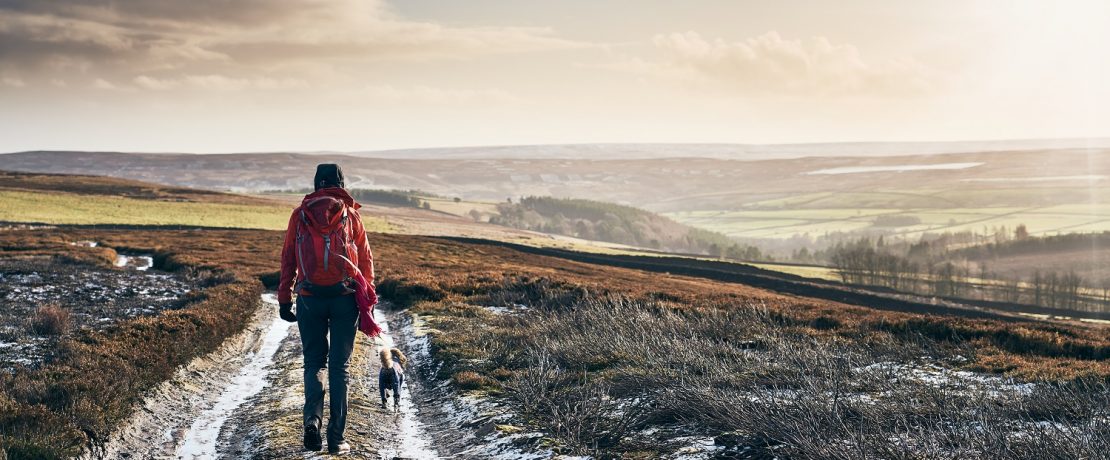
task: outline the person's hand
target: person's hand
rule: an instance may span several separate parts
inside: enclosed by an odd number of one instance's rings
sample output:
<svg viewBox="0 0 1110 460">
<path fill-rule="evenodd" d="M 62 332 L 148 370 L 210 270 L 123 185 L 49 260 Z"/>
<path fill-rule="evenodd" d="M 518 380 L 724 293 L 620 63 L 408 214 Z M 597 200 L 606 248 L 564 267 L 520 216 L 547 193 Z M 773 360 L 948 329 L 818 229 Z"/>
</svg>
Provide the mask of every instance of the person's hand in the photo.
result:
<svg viewBox="0 0 1110 460">
<path fill-rule="evenodd" d="M 284 320 L 288 322 L 296 322 L 297 318 L 295 314 L 292 310 L 293 303 L 280 303 L 279 306 L 279 316 Z"/>
</svg>

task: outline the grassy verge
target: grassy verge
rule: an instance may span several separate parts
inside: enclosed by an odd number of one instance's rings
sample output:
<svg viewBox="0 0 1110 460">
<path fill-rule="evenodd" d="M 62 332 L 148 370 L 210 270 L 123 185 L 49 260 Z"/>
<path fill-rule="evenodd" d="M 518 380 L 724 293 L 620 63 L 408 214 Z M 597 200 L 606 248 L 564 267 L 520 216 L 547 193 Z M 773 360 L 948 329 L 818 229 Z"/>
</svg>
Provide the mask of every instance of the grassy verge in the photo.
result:
<svg viewBox="0 0 1110 460">
<path fill-rule="evenodd" d="M 224 232 L 211 231 L 211 239 L 196 238 L 196 233 L 147 230 L 132 232 L 100 231 L 95 232 L 39 231 L 4 231 L 0 243 L 5 257 L 19 257 L 24 254 L 49 255 L 111 263 L 103 257 L 104 249 L 68 246 L 70 241 L 91 239 L 109 247 L 136 249 L 154 253 L 163 269 L 211 271 L 212 286 L 201 286 L 183 308 L 125 321 L 103 331 L 78 330 L 61 338 L 54 359 L 35 369 L 23 369 L 0 376 L 0 449 L 10 458 L 69 458 L 101 443 L 149 389 L 170 377 L 176 369 L 193 358 L 213 351 L 228 337 L 242 330 L 258 305 L 263 286 L 258 277 L 273 268 L 273 258 L 258 258 L 252 249 L 280 244 L 280 236 L 274 233 Z"/>
</svg>

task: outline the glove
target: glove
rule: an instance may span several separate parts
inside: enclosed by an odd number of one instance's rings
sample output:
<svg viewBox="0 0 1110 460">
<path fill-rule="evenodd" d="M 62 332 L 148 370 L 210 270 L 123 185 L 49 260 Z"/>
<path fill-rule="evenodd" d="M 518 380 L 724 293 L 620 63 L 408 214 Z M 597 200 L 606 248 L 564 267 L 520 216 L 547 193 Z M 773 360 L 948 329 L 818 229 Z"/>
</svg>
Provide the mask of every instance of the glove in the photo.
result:
<svg viewBox="0 0 1110 460">
<path fill-rule="evenodd" d="M 279 306 L 279 316 L 284 320 L 288 322 L 296 322 L 297 318 L 295 314 L 292 310 L 292 303 L 280 303 Z"/>
</svg>

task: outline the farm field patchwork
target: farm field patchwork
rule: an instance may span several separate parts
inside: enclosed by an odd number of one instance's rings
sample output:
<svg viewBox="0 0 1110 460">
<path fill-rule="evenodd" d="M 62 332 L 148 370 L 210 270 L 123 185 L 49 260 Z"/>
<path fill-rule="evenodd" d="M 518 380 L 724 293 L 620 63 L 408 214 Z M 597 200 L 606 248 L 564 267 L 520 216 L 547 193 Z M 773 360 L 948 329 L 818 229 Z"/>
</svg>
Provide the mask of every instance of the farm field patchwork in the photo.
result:
<svg viewBox="0 0 1110 460">
<path fill-rule="evenodd" d="M 422 197 L 421 199 L 429 203 L 430 209 L 455 215 L 462 217 L 469 217 L 469 213 L 474 210 L 484 214 L 495 214 L 498 212 L 497 207 L 497 203 L 477 201 L 464 201 L 456 202 L 450 198 Z"/>
<path fill-rule="evenodd" d="M 768 270 L 810 278 L 833 281 L 841 281 L 841 277 L 834 268 L 826 267 L 807 266 L 782 264 L 748 263 L 749 265 Z"/>
<path fill-rule="evenodd" d="M 1098 204 L 1063 204 L 1048 206 L 1016 207 L 1011 206 L 972 208 L 815 208 L 776 210 L 759 209 L 726 211 L 701 210 L 666 213 L 668 217 L 680 222 L 737 237 L 748 238 L 787 238 L 808 234 L 813 238 L 827 233 L 859 231 L 871 229 L 907 238 L 916 238 L 925 233 L 956 232 L 967 231 L 983 233 L 984 228 L 1006 227 L 1011 230 L 1024 223 L 1031 235 L 1047 235 L 1071 232 L 1099 232 L 1110 229 L 1110 205 Z M 896 226 L 875 226 L 876 219 L 894 219 L 900 217 L 915 222 Z"/>
</svg>

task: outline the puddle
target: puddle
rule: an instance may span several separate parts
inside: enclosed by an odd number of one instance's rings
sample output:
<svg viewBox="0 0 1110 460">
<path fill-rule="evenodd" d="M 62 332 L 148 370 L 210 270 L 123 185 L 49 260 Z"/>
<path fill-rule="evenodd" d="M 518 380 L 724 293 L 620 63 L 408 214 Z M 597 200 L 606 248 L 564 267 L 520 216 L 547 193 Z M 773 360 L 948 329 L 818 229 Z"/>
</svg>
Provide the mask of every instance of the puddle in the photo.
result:
<svg viewBox="0 0 1110 460">
<path fill-rule="evenodd" d="M 141 271 L 145 271 L 153 267 L 153 257 L 150 255 L 132 255 L 118 254 L 114 265 L 117 267 L 126 267 Z"/>
<path fill-rule="evenodd" d="M 217 454 L 217 441 L 222 428 L 236 409 L 265 387 L 269 373 L 268 369 L 273 362 L 274 356 L 284 338 L 288 335 L 293 323 L 282 321 L 276 316 L 277 306 L 276 294 L 266 293 L 261 296 L 264 303 L 263 309 L 274 313 L 269 319 L 260 326 L 265 329 L 258 349 L 253 351 L 246 357 L 244 365 L 238 374 L 223 390 L 213 405 L 198 416 L 185 434 L 181 445 L 177 451 L 177 458 L 194 459 L 216 458 Z"/>
</svg>

